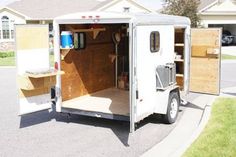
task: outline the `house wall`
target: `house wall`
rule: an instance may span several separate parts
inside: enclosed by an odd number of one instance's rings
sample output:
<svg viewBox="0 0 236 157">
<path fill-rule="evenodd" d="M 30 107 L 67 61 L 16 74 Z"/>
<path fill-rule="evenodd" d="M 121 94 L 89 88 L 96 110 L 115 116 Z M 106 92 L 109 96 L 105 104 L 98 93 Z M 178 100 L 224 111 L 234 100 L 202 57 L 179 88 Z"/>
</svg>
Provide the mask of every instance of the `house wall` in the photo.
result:
<svg viewBox="0 0 236 157">
<path fill-rule="evenodd" d="M 140 7 L 139 7 L 131 2 L 129 2 L 126 0 L 121 0 L 118 2 L 116 2 L 116 4 L 102 8 L 101 11 L 108 11 L 115 12 L 113 11 L 118 12 L 124 12 L 125 9 L 123 8 L 129 8 L 129 12 L 135 13 L 140 12 L 146 12 L 146 13 L 150 12 L 145 9 Z"/>
<path fill-rule="evenodd" d="M 207 27 L 209 23 L 210 24 L 236 24 L 236 15 L 202 15 L 200 16 L 201 20 L 201 25 L 205 27 Z"/>
<path fill-rule="evenodd" d="M 1 12 L 0 10 L 0 21 L 3 16 L 7 16 L 9 18 L 9 22 L 10 30 L 14 30 L 14 24 L 25 24 L 26 22 L 25 18 L 9 10 L 5 9 L 4 8 Z M 2 22 L 0 22 L 1 38 L 0 42 L 1 40 L 1 42 L 12 41 L 15 39 L 6 40 L 8 39 L 3 39 L 2 36 Z M 11 37 L 11 34 L 10 35 Z"/>
<path fill-rule="evenodd" d="M 24 17 L 13 12 L 7 9 L 4 9 L 0 10 L 0 51 L 13 51 L 14 49 L 14 25 L 17 24 L 25 24 L 26 22 Z M 3 39 L 2 24 L 1 18 L 4 16 L 7 16 L 9 19 L 9 27 L 10 35 L 10 39 Z M 13 30 L 13 32 L 10 31 Z"/>
</svg>

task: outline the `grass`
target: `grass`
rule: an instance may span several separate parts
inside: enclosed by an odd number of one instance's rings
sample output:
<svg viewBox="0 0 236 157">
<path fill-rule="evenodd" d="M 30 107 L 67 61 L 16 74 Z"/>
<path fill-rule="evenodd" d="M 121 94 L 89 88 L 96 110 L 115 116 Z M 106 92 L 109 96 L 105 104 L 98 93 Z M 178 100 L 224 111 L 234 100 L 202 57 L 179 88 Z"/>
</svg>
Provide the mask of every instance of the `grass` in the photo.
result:
<svg viewBox="0 0 236 157">
<path fill-rule="evenodd" d="M 15 57 L 14 56 L 12 57 L 7 57 L 1 58 L 0 56 L 0 66 L 15 66 Z M 54 55 L 50 55 L 50 66 L 53 67 L 54 67 Z"/>
<path fill-rule="evenodd" d="M 222 55 L 222 59 L 225 60 L 231 60 L 236 59 L 236 56 L 229 55 L 223 54 Z"/>
<path fill-rule="evenodd" d="M 0 66 L 15 66 L 15 57 L 6 57 L 4 58 L 0 58 Z"/>
<path fill-rule="evenodd" d="M 49 57 L 50 62 L 50 66 L 53 67 L 54 67 L 54 55 L 52 54 L 50 54 L 50 59 Z"/>
<path fill-rule="evenodd" d="M 0 66 L 15 66 L 15 57 L 13 56 L 15 56 L 13 51 L 8 51 L 10 52 L 0 52 Z"/>
<path fill-rule="evenodd" d="M 200 136 L 191 146 L 185 153 L 182 157 L 236 157 L 236 99 L 224 98 L 219 98 L 214 104 L 212 110 L 212 114 L 210 119 L 206 127 L 203 132 Z"/>
</svg>

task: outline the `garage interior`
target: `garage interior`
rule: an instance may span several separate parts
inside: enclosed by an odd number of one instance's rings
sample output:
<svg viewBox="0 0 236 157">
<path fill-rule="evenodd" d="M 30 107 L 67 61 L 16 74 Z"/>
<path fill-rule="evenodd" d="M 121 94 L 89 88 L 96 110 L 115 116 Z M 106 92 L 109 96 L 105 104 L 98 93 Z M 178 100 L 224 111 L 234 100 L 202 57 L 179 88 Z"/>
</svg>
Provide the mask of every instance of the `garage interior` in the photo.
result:
<svg viewBox="0 0 236 157">
<path fill-rule="evenodd" d="M 208 27 L 211 28 L 222 28 L 222 39 L 223 41 L 226 36 L 226 41 L 228 36 L 229 40 L 233 40 L 231 41 L 233 42 L 229 41 L 231 43 L 224 43 L 222 40 L 222 46 L 236 46 L 236 24 L 209 24 Z"/>
</svg>

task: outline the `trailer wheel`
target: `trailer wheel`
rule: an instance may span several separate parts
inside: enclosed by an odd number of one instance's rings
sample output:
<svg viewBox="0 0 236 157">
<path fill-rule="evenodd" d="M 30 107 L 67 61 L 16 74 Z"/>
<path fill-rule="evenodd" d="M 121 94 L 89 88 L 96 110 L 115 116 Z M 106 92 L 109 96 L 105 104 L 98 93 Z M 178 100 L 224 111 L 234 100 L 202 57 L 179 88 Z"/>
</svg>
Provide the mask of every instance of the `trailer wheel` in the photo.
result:
<svg viewBox="0 0 236 157">
<path fill-rule="evenodd" d="M 169 100 L 168 105 L 167 112 L 164 116 L 164 121 L 169 124 L 171 124 L 175 122 L 178 116 L 180 101 L 180 100 L 179 96 L 177 92 L 171 92 L 169 96 Z"/>
</svg>

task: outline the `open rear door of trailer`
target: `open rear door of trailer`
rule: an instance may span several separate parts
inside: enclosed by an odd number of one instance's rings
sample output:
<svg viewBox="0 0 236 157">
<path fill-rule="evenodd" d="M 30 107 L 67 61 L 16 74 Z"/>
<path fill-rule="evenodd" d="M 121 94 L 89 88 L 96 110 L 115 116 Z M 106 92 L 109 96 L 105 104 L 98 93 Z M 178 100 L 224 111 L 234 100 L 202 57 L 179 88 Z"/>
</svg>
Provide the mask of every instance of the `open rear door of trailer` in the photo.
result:
<svg viewBox="0 0 236 157">
<path fill-rule="evenodd" d="M 191 52 L 190 77 L 190 91 L 195 92 L 211 94 L 218 95 L 220 94 L 220 85 L 221 51 L 221 36 L 222 32 L 221 28 L 205 28 L 203 29 L 192 29 L 191 32 L 191 48 L 192 54 Z"/>
<path fill-rule="evenodd" d="M 55 76 L 56 72 L 50 70 L 49 55 L 49 30 L 48 25 L 15 25 L 16 37 L 16 54 L 17 76 L 17 84 L 18 96 L 20 112 L 18 113 L 21 115 L 39 111 L 51 108 L 51 92 L 50 94 L 51 87 L 55 84 L 56 80 Z"/>
</svg>

